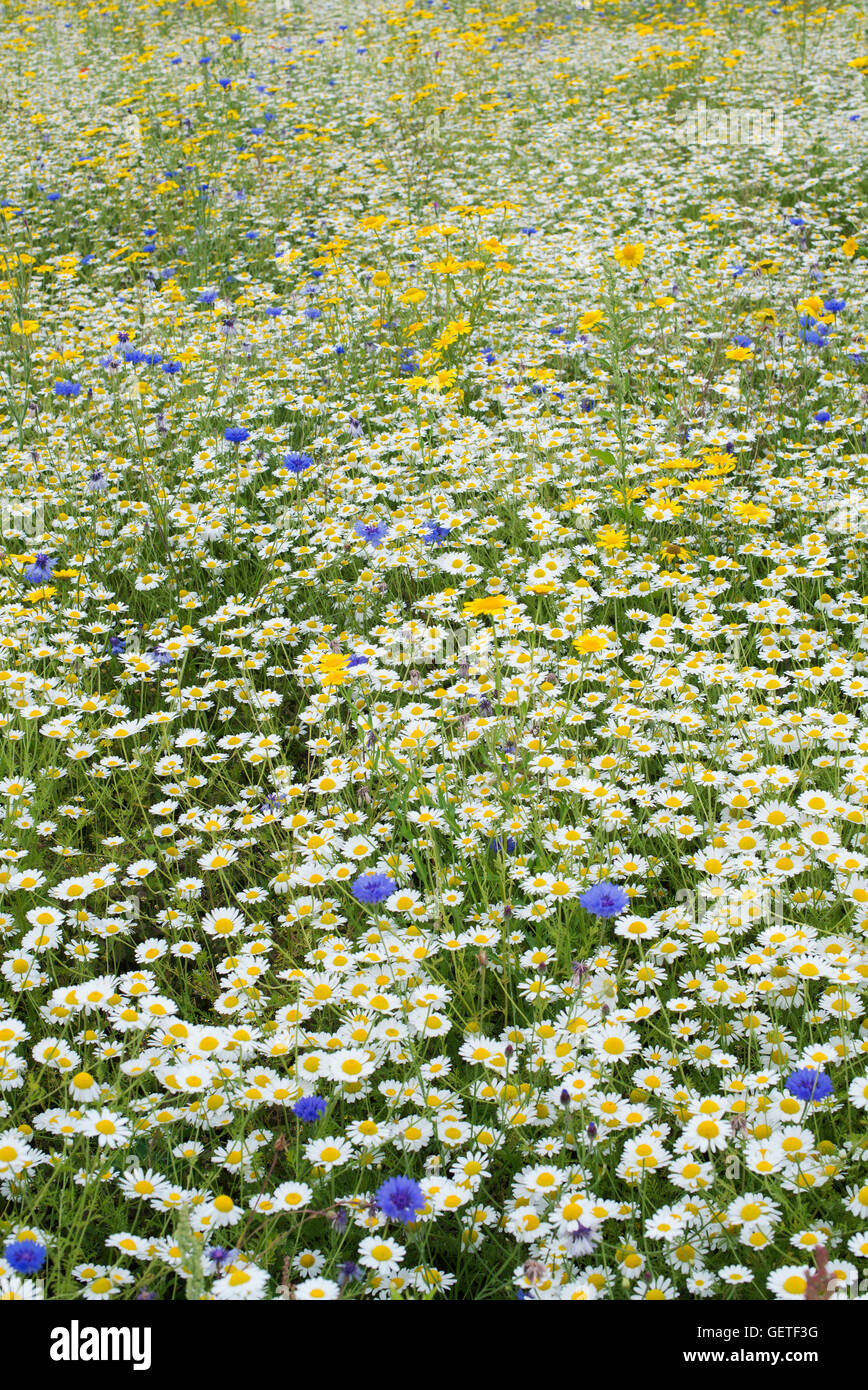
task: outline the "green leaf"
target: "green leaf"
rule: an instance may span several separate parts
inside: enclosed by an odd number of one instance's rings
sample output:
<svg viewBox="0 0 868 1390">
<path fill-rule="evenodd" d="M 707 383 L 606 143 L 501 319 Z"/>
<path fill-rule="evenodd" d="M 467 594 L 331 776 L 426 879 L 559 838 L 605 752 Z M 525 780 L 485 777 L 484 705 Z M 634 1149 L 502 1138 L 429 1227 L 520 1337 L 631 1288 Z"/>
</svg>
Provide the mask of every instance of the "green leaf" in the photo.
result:
<svg viewBox="0 0 868 1390">
<path fill-rule="evenodd" d="M 592 449 L 590 454 L 608 467 L 617 467 L 617 461 L 614 455 L 609 450 L 602 450 Z"/>
</svg>

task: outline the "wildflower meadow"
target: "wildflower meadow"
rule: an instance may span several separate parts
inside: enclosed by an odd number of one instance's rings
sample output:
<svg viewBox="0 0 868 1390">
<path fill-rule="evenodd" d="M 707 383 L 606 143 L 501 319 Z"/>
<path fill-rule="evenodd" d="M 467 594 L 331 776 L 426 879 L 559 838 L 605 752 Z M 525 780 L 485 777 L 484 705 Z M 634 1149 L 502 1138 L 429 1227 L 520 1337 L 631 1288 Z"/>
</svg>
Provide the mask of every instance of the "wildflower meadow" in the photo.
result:
<svg viewBox="0 0 868 1390">
<path fill-rule="evenodd" d="M 0 1300 L 826 1302 L 868 1298 L 868 37 L 862 6 L 654 0 L 0 0 Z"/>
</svg>

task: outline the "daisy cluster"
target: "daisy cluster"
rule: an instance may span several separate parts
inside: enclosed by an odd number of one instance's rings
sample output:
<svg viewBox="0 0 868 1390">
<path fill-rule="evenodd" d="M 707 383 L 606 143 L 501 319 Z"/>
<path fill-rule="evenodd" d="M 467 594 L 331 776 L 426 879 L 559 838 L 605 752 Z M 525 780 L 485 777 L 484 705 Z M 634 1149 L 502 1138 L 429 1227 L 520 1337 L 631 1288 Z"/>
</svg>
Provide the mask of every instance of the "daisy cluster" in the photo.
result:
<svg viewBox="0 0 868 1390">
<path fill-rule="evenodd" d="M 868 741 L 866 73 L 858 8 L 699 5 L 427 4 L 133 3 L 122 26 L 113 5 L 11 0 L 0 21 L 4 135 L 0 156 L 0 450 L 0 1193 L 0 1299 L 845 1299 L 868 1289 Z"/>
</svg>

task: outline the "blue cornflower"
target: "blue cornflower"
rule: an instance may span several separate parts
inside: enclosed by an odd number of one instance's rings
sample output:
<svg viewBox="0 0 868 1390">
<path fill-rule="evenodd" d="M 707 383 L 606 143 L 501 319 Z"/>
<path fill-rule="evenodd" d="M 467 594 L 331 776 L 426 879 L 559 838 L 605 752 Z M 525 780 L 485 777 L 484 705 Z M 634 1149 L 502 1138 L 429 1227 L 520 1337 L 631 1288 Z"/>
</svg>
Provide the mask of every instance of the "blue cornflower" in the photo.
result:
<svg viewBox="0 0 868 1390">
<path fill-rule="evenodd" d="M 374 905 L 388 898 L 397 889 L 397 885 L 387 874 L 376 872 L 360 875 L 352 886 L 352 893 L 358 902 L 370 905 Z"/>
<path fill-rule="evenodd" d="M 51 578 L 56 562 L 45 554 L 39 553 L 32 564 L 24 569 L 22 577 L 25 582 L 32 585 L 40 585 L 46 583 Z"/>
<path fill-rule="evenodd" d="M 282 316 L 283 311 L 282 308 L 276 306 L 272 306 L 266 309 L 266 317 L 275 318 Z"/>
<path fill-rule="evenodd" d="M 594 885 L 579 898 L 580 905 L 591 914 L 603 918 L 615 917 L 625 910 L 629 902 L 629 896 L 624 889 L 617 885 L 601 882 Z"/>
<path fill-rule="evenodd" d="M 6 1261 L 17 1274 L 27 1275 L 38 1273 L 45 1262 L 47 1255 L 46 1247 L 33 1239 L 23 1239 L 7 1245 L 4 1252 Z"/>
<path fill-rule="evenodd" d="M 368 525 L 362 522 L 356 522 L 354 529 L 355 534 L 360 537 L 375 548 L 378 548 L 388 532 L 388 523 L 380 523 L 373 525 Z"/>
<path fill-rule="evenodd" d="M 304 312 L 304 317 L 312 321 L 321 320 L 322 314 L 320 310 L 309 306 Z"/>
<path fill-rule="evenodd" d="M 451 528 L 442 526 L 435 523 L 428 523 L 428 528 L 422 538 L 424 544 L 433 545 L 441 543 L 447 539 L 451 534 Z"/>
<path fill-rule="evenodd" d="M 176 374 L 182 370 L 182 363 L 173 361 L 171 362 L 162 363 L 162 370 L 165 374 L 170 375 Z"/>
<path fill-rule="evenodd" d="M 108 482 L 102 468 L 95 468 L 89 476 L 87 482 L 87 490 L 92 493 L 102 493 L 106 491 L 108 487 Z"/>
<path fill-rule="evenodd" d="M 244 443 L 250 436 L 250 432 L 243 427 L 229 427 L 224 432 L 224 440 L 231 443 Z"/>
<path fill-rule="evenodd" d="M 307 1096 L 301 1098 L 293 1107 L 293 1114 L 304 1124 L 317 1122 L 324 1115 L 327 1108 L 326 1101 L 318 1096 Z"/>
<path fill-rule="evenodd" d="M 59 200 L 60 196 L 58 193 L 48 193 L 47 196 L 47 201 L 51 202 L 55 202 Z"/>
<path fill-rule="evenodd" d="M 231 79 L 227 78 L 222 78 L 218 80 L 219 85 L 225 90 L 231 89 Z"/>
<path fill-rule="evenodd" d="M 413 1221 L 416 1214 L 424 1209 L 426 1200 L 419 1185 L 412 1179 L 405 1177 L 395 1177 L 384 1182 L 376 1193 L 375 1200 L 379 1208 L 389 1218 L 405 1222 Z"/>
<path fill-rule="evenodd" d="M 842 311 L 846 305 L 846 301 L 839 298 L 831 298 L 824 301 L 824 309 L 828 312 L 836 314 Z"/>
<path fill-rule="evenodd" d="M 54 389 L 55 394 L 61 397 L 74 398 L 78 396 L 81 391 L 81 387 L 79 383 L 68 381 L 60 381 L 55 382 Z"/>
<path fill-rule="evenodd" d="M 504 841 L 501 837 L 494 837 L 490 844 L 490 850 L 494 853 L 498 853 L 502 850 L 511 855 L 516 853 L 517 849 L 517 841 L 512 837 L 508 835 Z"/>
<path fill-rule="evenodd" d="M 600 1238 L 596 1225 L 585 1226 L 580 1220 L 567 1234 L 568 1253 L 575 1258 L 591 1254 Z"/>
<path fill-rule="evenodd" d="M 829 422 L 831 418 L 831 414 L 827 409 L 822 409 L 815 413 L 813 417 L 816 422 L 822 424 Z"/>
<path fill-rule="evenodd" d="M 205 1252 L 205 1258 L 213 1263 L 216 1266 L 218 1273 L 224 1264 L 231 1264 L 238 1254 L 237 1248 L 225 1248 L 220 1246 L 208 1248 Z"/>
<path fill-rule="evenodd" d="M 796 227 L 800 227 L 805 225 L 805 219 L 799 216 L 790 216 L 788 219 L 789 225 Z"/>
<path fill-rule="evenodd" d="M 298 475 L 302 473 L 314 465 L 314 460 L 311 456 L 304 453 L 293 451 L 284 456 L 284 467 L 286 471 Z"/>
<path fill-rule="evenodd" d="M 825 1073 L 816 1071 L 812 1068 L 801 1068 L 790 1075 L 785 1082 L 785 1088 L 795 1097 L 804 1101 L 822 1101 L 832 1094 L 834 1089 L 833 1084 L 830 1079 Z"/>
<path fill-rule="evenodd" d="M 215 290 L 206 290 L 199 294 L 198 298 L 198 302 L 206 304 L 212 304 L 218 299 L 218 292 Z M 207 184 L 202 188 L 207 189 Z"/>
<path fill-rule="evenodd" d="M 735 346 L 746 348 L 750 347 L 753 341 L 747 336 L 738 334 L 734 335 L 733 342 Z"/>
<path fill-rule="evenodd" d="M 350 658 L 348 665 L 348 669 L 356 668 L 363 664 L 369 664 L 369 657 L 362 655 L 355 655 Z"/>
<path fill-rule="evenodd" d="M 113 655 L 119 655 L 124 653 L 126 649 L 126 644 L 124 638 L 117 636 L 111 636 L 109 639 L 109 644 Z"/>
</svg>

